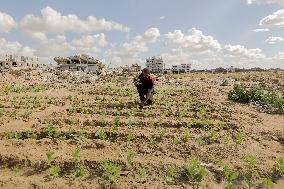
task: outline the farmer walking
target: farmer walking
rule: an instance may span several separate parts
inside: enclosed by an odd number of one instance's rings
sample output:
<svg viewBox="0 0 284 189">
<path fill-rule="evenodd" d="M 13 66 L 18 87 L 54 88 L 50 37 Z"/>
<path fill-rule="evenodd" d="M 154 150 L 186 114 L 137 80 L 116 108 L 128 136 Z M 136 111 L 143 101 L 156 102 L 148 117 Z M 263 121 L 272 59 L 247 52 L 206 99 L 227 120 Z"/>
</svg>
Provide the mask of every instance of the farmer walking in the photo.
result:
<svg viewBox="0 0 284 189">
<path fill-rule="evenodd" d="M 144 105 L 150 105 L 153 103 L 154 87 L 154 78 L 150 75 L 150 71 L 146 68 L 145 67 L 142 71 L 142 73 L 138 76 L 138 80 L 136 84 L 137 89 L 139 94 L 140 100 L 139 108 L 142 109 Z"/>
</svg>

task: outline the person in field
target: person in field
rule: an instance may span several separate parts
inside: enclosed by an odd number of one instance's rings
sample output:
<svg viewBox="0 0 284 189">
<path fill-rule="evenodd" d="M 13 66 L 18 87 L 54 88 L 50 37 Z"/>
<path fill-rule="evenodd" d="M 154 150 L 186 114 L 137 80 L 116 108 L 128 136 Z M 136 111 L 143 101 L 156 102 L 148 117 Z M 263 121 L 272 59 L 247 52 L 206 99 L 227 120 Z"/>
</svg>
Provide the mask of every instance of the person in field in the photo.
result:
<svg viewBox="0 0 284 189">
<path fill-rule="evenodd" d="M 155 92 L 154 91 L 154 77 L 150 75 L 150 71 L 146 68 L 145 67 L 142 71 L 142 73 L 138 76 L 138 80 L 136 84 L 137 89 L 139 94 L 140 101 L 139 108 L 142 109 L 144 105 L 152 105 L 153 101 L 153 96 Z"/>
</svg>

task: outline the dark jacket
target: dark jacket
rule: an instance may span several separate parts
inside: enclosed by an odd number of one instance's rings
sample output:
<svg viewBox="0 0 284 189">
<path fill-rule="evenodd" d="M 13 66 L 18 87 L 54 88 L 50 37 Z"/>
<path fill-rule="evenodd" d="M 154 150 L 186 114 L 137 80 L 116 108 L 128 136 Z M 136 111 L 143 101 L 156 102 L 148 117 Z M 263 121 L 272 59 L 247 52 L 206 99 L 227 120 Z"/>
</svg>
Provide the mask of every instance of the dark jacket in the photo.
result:
<svg viewBox="0 0 284 189">
<path fill-rule="evenodd" d="M 154 86 L 154 79 L 150 76 L 149 76 L 146 78 L 143 77 L 143 74 L 141 74 L 138 76 L 139 82 L 139 83 L 141 86 L 142 87 L 148 89 L 152 89 Z"/>
</svg>

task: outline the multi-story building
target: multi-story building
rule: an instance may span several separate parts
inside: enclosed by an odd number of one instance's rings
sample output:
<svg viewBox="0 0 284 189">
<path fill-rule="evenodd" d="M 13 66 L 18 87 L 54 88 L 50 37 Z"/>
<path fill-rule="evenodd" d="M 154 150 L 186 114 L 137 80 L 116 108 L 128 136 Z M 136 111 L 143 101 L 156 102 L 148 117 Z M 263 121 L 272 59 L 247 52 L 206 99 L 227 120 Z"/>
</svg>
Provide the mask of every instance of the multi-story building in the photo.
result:
<svg viewBox="0 0 284 189">
<path fill-rule="evenodd" d="M 0 67 L 7 68 L 17 67 L 24 68 L 41 69 L 45 68 L 45 64 L 40 63 L 38 58 L 36 57 L 29 57 L 21 56 L 9 55 L 5 55 L 0 61 Z"/>
<path fill-rule="evenodd" d="M 150 72 L 155 73 L 162 73 L 164 69 L 165 65 L 164 67 L 164 63 L 162 57 L 156 58 L 154 55 L 154 57 L 146 59 L 146 68 L 150 70 Z"/>
<path fill-rule="evenodd" d="M 175 73 L 189 73 L 191 69 L 191 64 L 182 64 L 178 65 L 173 65 L 172 68 L 172 72 Z"/>
</svg>

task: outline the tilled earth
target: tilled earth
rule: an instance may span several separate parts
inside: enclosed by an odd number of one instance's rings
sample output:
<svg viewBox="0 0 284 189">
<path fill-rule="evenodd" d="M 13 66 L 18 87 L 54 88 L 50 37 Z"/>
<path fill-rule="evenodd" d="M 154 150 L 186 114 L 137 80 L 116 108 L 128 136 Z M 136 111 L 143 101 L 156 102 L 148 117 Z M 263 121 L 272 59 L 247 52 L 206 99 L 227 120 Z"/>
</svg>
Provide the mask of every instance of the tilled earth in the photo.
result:
<svg viewBox="0 0 284 189">
<path fill-rule="evenodd" d="M 232 89 L 234 84 L 241 84 L 247 86 L 257 86 L 267 90 L 283 93 L 284 89 L 284 72 L 255 72 L 253 73 L 238 73 L 222 74 L 196 73 L 185 75 L 167 75 L 156 82 L 155 104 L 151 106 L 145 106 L 143 110 L 138 109 L 138 96 L 131 76 L 115 76 L 104 81 L 102 80 L 95 84 L 81 84 L 55 83 L 39 81 L 35 77 L 31 80 L 27 81 L 18 76 L 7 74 L 0 78 L 1 85 L 0 100 L 0 118 L 1 124 L 0 139 L 0 188 L 164 188 L 192 188 L 192 183 L 187 174 L 184 167 L 193 159 L 197 159 L 206 170 L 206 175 L 198 188 L 224 188 L 226 184 L 223 169 L 226 164 L 229 168 L 238 173 L 237 179 L 233 182 L 234 188 L 246 188 L 245 176 L 248 168 L 244 159 L 248 156 L 253 156 L 256 160 L 252 180 L 254 188 L 264 188 L 263 179 L 268 178 L 272 179 L 274 183 L 274 188 L 284 188 L 283 182 L 280 176 L 273 171 L 276 158 L 284 157 L 284 115 L 270 114 L 252 104 L 242 104 L 234 102 L 228 100 L 228 92 Z M 102 166 L 105 161 L 111 162 L 121 169 L 116 180 L 112 181 Z M 50 170 L 51 166 L 59 166 L 61 170 L 58 176 L 54 178 Z M 72 154 L 73 150 L 78 148 L 79 154 L 76 163 Z M 47 154 L 50 151 L 54 152 L 51 162 L 47 164 Z M 83 170 L 81 176 L 74 176 L 78 170 Z M 221 85 L 224 80 L 230 81 L 225 86 Z M 131 162 L 128 156 L 134 154 Z"/>
</svg>

